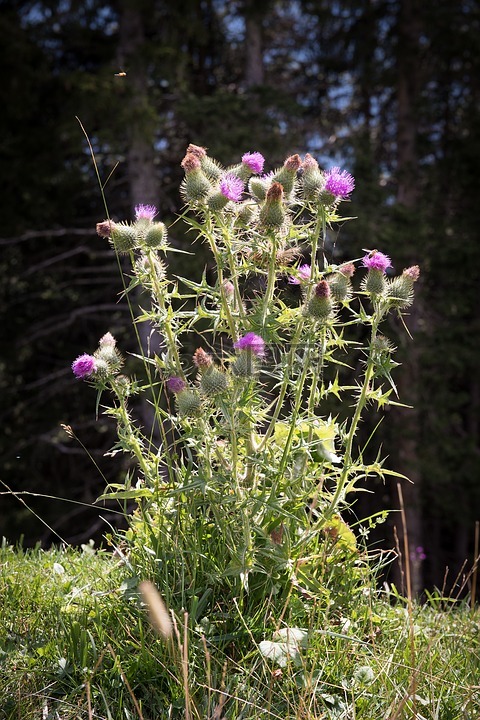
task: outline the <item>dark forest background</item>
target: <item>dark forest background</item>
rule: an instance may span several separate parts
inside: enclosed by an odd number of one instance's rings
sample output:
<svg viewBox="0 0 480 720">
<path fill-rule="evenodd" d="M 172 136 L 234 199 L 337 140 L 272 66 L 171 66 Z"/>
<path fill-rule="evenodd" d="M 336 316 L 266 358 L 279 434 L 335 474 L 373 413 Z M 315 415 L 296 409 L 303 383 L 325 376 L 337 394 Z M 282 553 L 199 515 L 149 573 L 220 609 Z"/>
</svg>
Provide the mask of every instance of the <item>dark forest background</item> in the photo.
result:
<svg viewBox="0 0 480 720">
<path fill-rule="evenodd" d="M 95 350 L 101 334 L 113 332 L 134 373 L 137 347 L 126 304 L 119 301 L 122 286 L 117 260 L 94 226 L 106 216 L 82 124 L 92 143 L 112 218 L 129 220 L 136 203 L 155 203 L 164 222 L 173 224 L 180 209 L 181 160 L 189 142 L 204 146 L 224 164 L 237 162 L 245 151 L 262 151 L 271 170 L 292 153 L 312 153 L 324 168 L 338 163 L 357 177 L 357 187 L 345 213 L 359 218 L 338 228 L 337 252 L 346 258 L 359 257 L 362 248 L 379 248 L 393 257 L 396 272 L 417 263 L 422 270 L 415 303 L 406 321 L 413 340 L 393 324 L 389 331 L 398 344 L 397 384 L 402 400 L 414 409 L 390 411 L 377 436 L 389 466 L 415 481 L 403 484 L 411 547 L 423 547 L 426 557 L 415 562 L 417 588 L 444 585 L 452 587 L 457 573 L 472 566 L 475 522 L 480 518 L 479 346 L 480 188 L 480 4 L 475 0 L 297 0 L 213 0 L 1 1 L 0 168 L 2 183 L 0 198 L 0 418 L 1 535 L 24 544 L 98 541 L 117 519 L 114 508 L 90 507 L 107 482 L 121 480 L 126 470 L 126 458 L 104 456 L 114 443 L 114 427 L 104 417 L 95 418 L 95 392 L 74 378 L 69 365 L 78 354 Z M 359 517 L 398 505 L 396 485 L 371 484 L 372 493 L 361 496 L 354 509 Z M 209 258 L 198 245 L 195 257 L 179 255 L 171 271 L 200 276 Z M 396 512 L 372 539 L 392 548 Z M 179 222 L 169 232 L 177 247 L 191 248 Z M 60 423 L 70 424 L 89 453 L 65 434 Z"/>
</svg>

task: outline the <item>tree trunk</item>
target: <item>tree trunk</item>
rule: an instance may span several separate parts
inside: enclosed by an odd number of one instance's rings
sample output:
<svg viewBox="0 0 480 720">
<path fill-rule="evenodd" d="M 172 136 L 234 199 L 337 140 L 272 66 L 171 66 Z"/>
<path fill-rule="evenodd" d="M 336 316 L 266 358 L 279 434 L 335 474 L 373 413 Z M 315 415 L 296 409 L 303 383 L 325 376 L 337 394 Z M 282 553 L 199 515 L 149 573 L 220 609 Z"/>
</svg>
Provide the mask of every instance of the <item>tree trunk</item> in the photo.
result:
<svg viewBox="0 0 480 720">
<path fill-rule="evenodd" d="M 245 87 L 249 88 L 262 85 L 264 82 L 264 73 L 262 49 L 262 27 L 260 18 L 249 15 L 245 18 L 246 25 L 245 32 L 245 50 L 246 54 L 245 61 Z"/>
<path fill-rule="evenodd" d="M 397 375 L 397 385 L 401 401 L 414 409 L 396 409 L 392 416 L 394 435 L 398 443 L 395 454 L 397 464 L 395 468 L 410 480 L 402 482 L 402 493 L 404 502 L 410 557 L 403 557 L 403 564 L 410 562 L 412 592 L 416 596 L 422 589 L 422 564 L 418 557 L 423 553 L 417 549 L 423 547 L 421 501 L 421 474 L 418 443 L 420 434 L 419 389 L 419 351 L 415 343 L 415 336 L 422 313 L 421 293 L 417 291 L 414 303 L 407 319 L 409 330 L 414 339 L 413 343 L 408 338 L 408 348 L 404 347 L 401 359 L 402 364 Z M 410 239 L 416 236 L 415 218 L 419 193 L 417 182 L 418 174 L 417 139 L 417 120 L 416 116 L 418 92 L 419 52 L 418 0 L 403 0 L 400 4 L 397 29 L 398 35 L 397 64 L 397 201 L 404 224 L 405 237 L 403 245 L 405 256 L 414 251 Z M 404 554 L 404 529 L 399 514 L 395 522 L 401 550 Z"/>
<path fill-rule="evenodd" d="M 256 87 L 264 84 L 263 40 L 263 20 L 268 8 L 269 1 L 265 2 L 258 2 L 258 0 L 246 0 L 244 7 L 245 31 L 245 65 L 244 84 L 247 89 Z"/>
<path fill-rule="evenodd" d="M 121 7 L 118 56 L 120 68 L 125 68 L 127 73 L 125 78 L 130 106 L 128 130 L 128 140 L 127 161 L 130 199 L 132 214 L 135 206 L 139 204 L 150 204 L 158 207 L 159 187 L 155 166 L 154 142 L 155 138 L 155 116 L 150 107 L 148 91 L 147 66 L 144 53 L 145 45 L 145 28 L 141 5 L 123 0 Z M 148 356 L 159 351 L 161 339 L 149 322 L 138 323 L 138 329 L 143 355 Z M 142 423 L 146 434 L 154 439 L 156 435 L 155 426 L 155 412 L 147 398 L 143 394 L 141 407 Z"/>
</svg>

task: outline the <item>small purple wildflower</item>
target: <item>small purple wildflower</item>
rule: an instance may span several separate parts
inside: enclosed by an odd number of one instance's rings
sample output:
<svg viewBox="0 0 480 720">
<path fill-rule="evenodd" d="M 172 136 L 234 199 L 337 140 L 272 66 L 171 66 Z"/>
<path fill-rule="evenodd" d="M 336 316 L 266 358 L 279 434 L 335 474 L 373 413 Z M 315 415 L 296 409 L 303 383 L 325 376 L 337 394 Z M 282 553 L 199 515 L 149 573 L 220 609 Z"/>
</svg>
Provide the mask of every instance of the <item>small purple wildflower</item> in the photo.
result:
<svg viewBox="0 0 480 720">
<path fill-rule="evenodd" d="M 311 266 L 307 264 L 303 264 L 297 268 L 298 276 L 289 276 L 289 283 L 297 285 L 301 284 L 302 280 L 304 282 L 309 280 L 311 276 Z"/>
<path fill-rule="evenodd" d="M 346 198 L 353 190 L 355 186 L 355 181 L 352 175 L 346 171 L 341 169 L 337 166 L 330 169 L 325 175 L 326 182 L 325 186 L 325 190 L 333 195 L 337 198 Z"/>
<path fill-rule="evenodd" d="M 362 262 L 363 266 L 371 270 L 378 270 L 385 274 L 386 268 L 392 267 L 390 258 L 386 255 L 380 251 L 374 250 L 363 258 Z"/>
<path fill-rule="evenodd" d="M 74 374 L 78 379 L 82 379 L 87 377 L 91 375 L 95 372 L 97 368 L 96 361 L 94 357 L 88 354 L 81 354 L 72 364 L 72 370 Z"/>
<path fill-rule="evenodd" d="M 135 206 L 135 214 L 136 220 L 145 219 L 152 221 L 157 214 L 157 208 L 153 205 L 147 205 L 142 204 Z"/>
<path fill-rule="evenodd" d="M 173 376 L 167 379 L 166 383 L 168 390 L 172 393 L 177 394 L 181 392 L 185 389 L 186 385 L 185 381 L 181 378 L 177 376 Z"/>
<path fill-rule="evenodd" d="M 418 546 L 416 547 L 410 551 L 410 558 L 414 563 L 416 562 L 420 562 L 426 559 L 426 554 L 423 547 L 422 546 Z"/>
<path fill-rule="evenodd" d="M 262 173 L 264 165 L 265 160 L 262 154 L 258 152 L 251 153 L 245 153 L 242 157 L 242 162 L 250 169 L 252 173 L 258 174 Z"/>
<path fill-rule="evenodd" d="M 252 332 L 248 332 L 247 334 L 239 338 L 234 344 L 234 348 L 240 350 L 251 350 L 255 355 L 259 357 L 263 357 L 265 353 L 265 343 L 263 339 L 259 336 Z"/>
<path fill-rule="evenodd" d="M 230 173 L 226 173 L 223 177 L 220 183 L 220 191 L 224 197 L 234 202 L 240 201 L 244 189 L 244 185 L 242 180 L 236 176 Z"/>
</svg>

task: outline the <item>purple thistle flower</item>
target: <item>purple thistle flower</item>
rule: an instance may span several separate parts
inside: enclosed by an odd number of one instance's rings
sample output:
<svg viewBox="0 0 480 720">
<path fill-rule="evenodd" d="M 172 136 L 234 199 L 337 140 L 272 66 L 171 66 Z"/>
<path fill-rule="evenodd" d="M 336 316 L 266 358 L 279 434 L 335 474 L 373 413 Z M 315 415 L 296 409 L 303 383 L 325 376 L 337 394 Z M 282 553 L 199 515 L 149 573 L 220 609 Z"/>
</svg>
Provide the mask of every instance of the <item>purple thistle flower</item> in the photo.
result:
<svg viewBox="0 0 480 720">
<path fill-rule="evenodd" d="M 362 262 L 363 266 L 371 270 L 378 270 L 385 274 L 386 268 L 392 267 L 390 258 L 386 255 L 380 251 L 374 250 L 363 258 Z"/>
<path fill-rule="evenodd" d="M 74 374 L 78 379 L 82 379 L 87 377 L 91 375 L 95 372 L 97 368 L 96 361 L 94 357 L 88 354 L 81 354 L 72 364 L 72 370 Z"/>
<path fill-rule="evenodd" d="M 315 296 L 319 298 L 327 298 L 331 296 L 331 289 L 329 284 L 326 280 L 322 280 L 315 286 Z"/>
<path fill-rule="evenodd" d="M 186 385 L 185 381 L 181 378 L 177 376 L 173 376 L 168 378 L 166 382 L 167 389 L 172 393 L 177 394 L 181 392 L 185 389 Z"/>
<path fill-rule="evenodd" d="M 251 350 L 255 355 L 259 357 L 263 357 L 265 353 L 265 343 L 263 339 L 259 336 L 252 332 L 248 332 L 247 334 L 241 337 L 234 343 L 233 348 L 240 350 Z"/>
<path fill-rule="evenodd" d="M 238 202 L 240 200 L 243 193 L 244 187 L 243 181 L 239 178 L 231 173 L 226 173 L 223 177 L 220 183 L 220 191 L 224 197 L 234 202 Z"/>
<path fill-rule="evenodd" d="M 325 190 L 333 195 L 337 198 L 346 198 L 353 190 L 355 186 L 355 181 L 352 175 L 336 166 L 325 173 L 326 184 L 325 185 Z"/>
<path fill-rule="evenodd" d="M 289 277 L 289 283 L 297 285 L 301 284 L 302 281 L 308 281 L 311 276 L 311 266 L 307 264 L 303 264 L 297 268 L 298 276 L 300 277 L 292 276 Z"/>
<path fill-rule="evenodd" d="M 156 216 L 158 212 L 156 207 L 153 205 L 147 205 L 142 204 L 135 206 L 135 217 L 137 221 L 141 219 L 146 219 L 150 221 Z"/>
<path fill-rule="evenodd" d="M 250 169 L 252 173 L 258 174 L 262 172 L 263 170 L 265 160 L 262 154 L 258 152 L 251 153 L 245 153 L 242 157 L 242 162 Z"/>
</svg>

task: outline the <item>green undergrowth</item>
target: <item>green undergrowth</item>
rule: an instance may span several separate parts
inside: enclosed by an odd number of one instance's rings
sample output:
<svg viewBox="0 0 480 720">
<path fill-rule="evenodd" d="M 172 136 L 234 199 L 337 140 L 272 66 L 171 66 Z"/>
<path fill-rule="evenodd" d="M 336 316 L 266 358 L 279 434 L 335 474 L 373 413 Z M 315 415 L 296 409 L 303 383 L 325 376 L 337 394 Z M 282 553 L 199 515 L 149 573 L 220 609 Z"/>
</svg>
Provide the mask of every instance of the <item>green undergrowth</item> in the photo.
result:
<svg viewBox="0 0 480 720">
<path fill-rule="evenodd" d="M 467 604 L 433 596 L 428 605 L 409 605 L 401 596 L 379 592 L 363 584 L 361 593 L 352 591 L 350 600 L 336 601 L 333 586 L 327 602 L 317 603 L 293 587 L 282 613 L 269 601 L 244 614 L 237 599 L 232 597 L 224 624 L 215 615 L 194 617 L 178 608 L 174 615 L 174 633 L 168 641 L 155 634 L 138 593 L 138 579 L 126 558 L 86 546 L 82 549 L 22 550 L 4 544 L 0 551 L 0 716 L 1 720 L 148 719 L 179 718 L 190 720 L 289 719 L 398 720 L 476 720 L 480 715 L 480 612 L 472 613 Z"/>
</svg>

